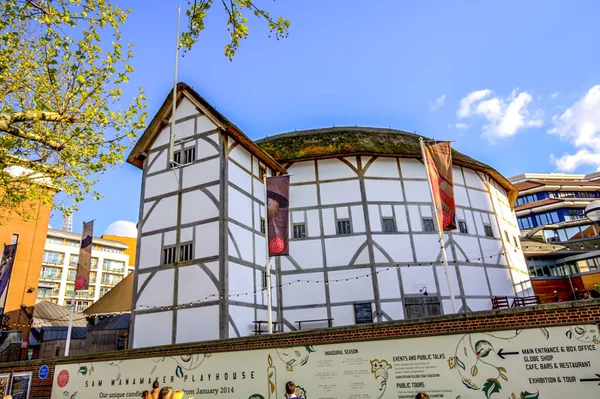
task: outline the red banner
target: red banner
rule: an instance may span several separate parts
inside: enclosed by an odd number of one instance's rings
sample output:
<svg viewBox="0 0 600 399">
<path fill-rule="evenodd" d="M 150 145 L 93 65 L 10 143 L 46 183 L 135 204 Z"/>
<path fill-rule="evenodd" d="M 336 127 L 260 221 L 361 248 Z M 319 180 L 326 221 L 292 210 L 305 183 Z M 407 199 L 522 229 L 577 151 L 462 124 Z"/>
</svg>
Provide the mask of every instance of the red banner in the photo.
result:
<svg viewBox="0 0 600 399">
<path fill-rule="evenodd" d="M 289 255 L 289 176 L 278 176 L 276 177 L 269 177 L 266 179 L 267 191 L 267 213 L 268 225 L 269 255 L 272 256 Z"/>
<path fill-rule="evenodd" d="M 75 284 L 75 290 L 87 290 L 89 286 L 89 278 L 91 261 L 91 257 L 93 234 L 93 221 L 84 223 L 81 241 Z"/>
<path fill-rule="evenodd" d="M 452 167 L 452 150 L 449 142 L 444 142 L 426 141 L 424 146 L 425 160 L 429 173 L 430 181 L 433 193 L 433 197 L 438 213 L 437 217 L 440 226 L 443 231 L 447 231 L 456 229 L 456 220 L 455 216 L 456 210 L 454 197 Z"/>
</svg>

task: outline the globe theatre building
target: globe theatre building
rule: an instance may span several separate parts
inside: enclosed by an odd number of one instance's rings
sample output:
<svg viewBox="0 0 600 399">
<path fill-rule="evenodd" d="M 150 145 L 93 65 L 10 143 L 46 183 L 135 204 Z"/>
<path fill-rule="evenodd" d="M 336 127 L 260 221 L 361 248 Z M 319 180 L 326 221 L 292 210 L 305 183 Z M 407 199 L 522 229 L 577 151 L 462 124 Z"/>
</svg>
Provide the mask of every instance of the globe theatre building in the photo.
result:
<svg viewBox="0 0 600 399">
<path fill-rule="evenodd" d="M 285 332 L 299 328 L 298 321 L 323 319 L 310 327 L 351 325 L 359 321 L 355 305 L 372 310 L 373 322 L 378 322 L 453 313 L 437 234 L 434 229 L 432 203 L 417 135 L 397 130 L 355 127 L 329 128 L 287 133 L 253 141 L 187 85 L 179 83 L 175 119 L 175 165 L 170 165 L 168 156 L 172 93 L 166 100 L 128 157 L 128 162 L 143 170 L 136 272 L 132 309 L 132 347 L 142 347 L 253 335 L 256 320 L 267 320 L 265 260 L 263 176 L 290 174 L 290 255 L 272 259 L 273 317 Z M 445 234 L 445 245 L 457 306 L 462 313 L 490 309 L 492 297 L 532 295 L 527 269 L 518 241 L 519 231 L 512 205 L 518 192 L 510 182 L 491 167 L 454 150 L 453 163 L 458 230 Z M 179 260 L 175 258 L 175 247 L 180 246 Z"/>
</svg>

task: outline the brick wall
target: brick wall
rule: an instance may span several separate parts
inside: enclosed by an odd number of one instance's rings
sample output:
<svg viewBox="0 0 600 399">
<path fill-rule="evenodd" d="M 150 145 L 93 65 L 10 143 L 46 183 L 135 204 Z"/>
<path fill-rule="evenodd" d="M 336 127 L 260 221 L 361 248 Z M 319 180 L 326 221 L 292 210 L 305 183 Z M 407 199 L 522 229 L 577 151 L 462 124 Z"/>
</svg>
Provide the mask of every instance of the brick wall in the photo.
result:
<svg viewBox="0 0 600 399">
<path fill-rule="evenodd" d="M 104 361 L 131 358 L 158 357 L 195 353 L 201 353 L 309 345 L 369 340 L 450 334 L 520 328 L 578 324 L 600 322 L 600 300 L 591 300 L 540 305 L 540 306 L 487 311 L 427 318 L 418 320 L 407 320 L 385 323 L 361 325 L 276 334 L 269 336 L 260 336 L 187 344 L 76 356 L 66 359 L 62 358 L 0 364 L 0 373 L 24 371 L 33 371 L 32 391 L 30 398 L 50 398 L 55 364 L 89 361 Z M 44 381 L 38 378 L 39 367 L 46 363 L 50 368 L 50 374 Z"/>
</svg>

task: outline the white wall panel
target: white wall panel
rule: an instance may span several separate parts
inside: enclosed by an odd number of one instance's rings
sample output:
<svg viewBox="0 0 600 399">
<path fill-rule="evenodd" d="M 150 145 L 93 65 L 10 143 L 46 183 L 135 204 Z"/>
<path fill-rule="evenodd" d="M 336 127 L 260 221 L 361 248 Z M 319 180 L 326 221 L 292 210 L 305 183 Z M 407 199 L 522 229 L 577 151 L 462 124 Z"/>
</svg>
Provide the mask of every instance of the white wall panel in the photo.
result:
<svg viewBox="0 0 600 399">
<path fill-rule="evenodd" d="M 217 158 L 211 160 L 190 165 L 183 168 L 183 176 L 182 187 L 186 188 L 211 182 L 216 180 L 220 180 L 220 160 Z"/>
<path fill-rule="evenodd" d="M 419 232 L 423 231 L 422 224 L 422 220 L 419 211 L 419 207 L 415 205 L 409 205 L 408 207 L 407 205 L 410 220 L 411 228 L 413 232 Z"/>
<path fill-rule="evenodd" d="M 168 127 L 163 128 L 157 136 L 151 146 L 151 149 L 153 149 L 163 145 L 167 145 L 169 142 L 170 133 L 169 132 L 170 127 L 166 126 Z"/>
<path fill-rule="evenodd" d="M 317 192 L 316 185 L 309 184 L 311 185 L 293 186 L 290 187 L 290 207 L 293 208 L 313 206 L 317 206 Z"/>
<path fill-rule="evenodd" d="M 334 326 L 338 326 L 353 325 L 355 324 L 355 315 L 353 306 L 349 305 L 342 306 L 333 306 L 331 310 L 332 314 L 333 322 Z"/>
<path fill-rule="evenodd" d="M 182 224 L 190 223 L 217 217 L 219 216 L 219 210 L 212 200 L 204 193 L 199 190 L 187 192 L 182 195 Z"/>
<path fill-rule="evenodd" d="M 476 172 L 472 170 L 467 168 L 463 168 L 465 176 L 466 182 L 466 186 L 474 188 L 478 188 L 482 190 L 487 190 L 485 185 L 480 177 L 478 176 Z"/>
<path fill-rule="evenodd" d="M 142 270 L 149 267 L 158 266 L 161 262 L 161 234 L 155 234 L 153 235 L 145 236 L 141 238 L 139 252 L 139 261 L 138 268 Z"/>
<path fill-rule="evenodd" d="M 233 219 L 247 226 L 252 227 L 252 216 L 251 212 L 252 206 L 252 200 L 248 197 L 237 190 L 229 186 L 228 191 L 229 200 L 228 198 L 228 208 L 229 218 Z"/>
<path fill-rule="evenodd" d="M 323 273 L 304 273 L 300 275 L 285 275 L 281 276 L 283 296 L 283 306 L 295 306 L 319 304 L 325 304 L 325 283 L 297 283 L 297 279 L 306 280 L 317 280 L 324 281 L 324 277 Z M 287 284 L 292 283 L 291 286 Z"/>
<path fill-rule="evenodd" d="M 144 199 L 148 198 L 170 193 L 177 191 L 178 187 L 177 181 L 173 171 L 170 170 L 163 173 L 151 176 L 147 176 L 145 179 L 145 186 Z"/>
<path fill-rule="evenodd" d="M 388 316 L 392 318 L 392 320 L 402 320 L 404 317 L 404 312 L 402 304 L 403 303 L 397 302 L 388 303 L 390 302 L 385 302 L 381 304 L 381 308 L 383 312 L 385 312 Z"/>
<path fill-rule="evenodd" d="M 395 262 L 412 262 L 413 260 L 409 234 L 403 235 L 396 234 L 392 235 L 373 235 L 373 240 L 382 247 L 393 260 Z M 390 261 L 387 258 L 383 256 L 377 248 L 374 248 L 375 258 L 375 263 L 386 263 Z"/>
<path fill-rule="evenodd" d="M 213 340 L 219 338 L 219 325 L 218 321 L 219 315 L 219 310 L 218 306 L 206 306 L 196 308 L 184 309 L 178 310 L 177 319 L 177 326 L 176 343 L 183 343 L 199 341 Z M 211 322 L 206 322 L 210 320 Z"/>
<path fill-rule="evenodd" d="M 404 183 L 406 200 L 412 202 L 431 202 L 431 197 L 427 181 L 405 181 Z"/>
<path fill-rule="evenodd" d="M 339 238 L 329 238 L 325 240 L 325 245 L 327 257 L 327 262 L 328 266 L 347 266 L 358 249 L 366 240 L 366 236 L 343 236 Z"/>
<path fill-rule="evenodd" d="M 401 271 L 402 282 L 405 295 L 408 294 L 423 294 L 419 291 L 424 287 L 426 287 L 428 293 L 433 294 L 437 293 L 434 274 L 432 266 L 411 266 L 413 267 L 402 266 Z M 394 272 L 391 268 L 390 273 Z"/>
<path fill-rule="evenodd" d="M 373 232 L 380 232 L 382 231 L 381 220 L 381 216 L 378 205 L 368 205 L 369 219 L 371 230 Z"/>
<path fill-rule="evenodd" d="M 469 199 L 467 193 L 467 189 L 461 186 L 454 186 L 455 202 L 457 206 L 471 207 L 470 206 Z"/>
<path fill-rule="evenodd" d="M 152 164 L 152 166 L 146 170 L 146 174 L 154 173 L 166 169 L 168 161 L 168 151 L 169 150 L 165 149 L 158 152 L 154 152 L 149 154 L 147 162 L 148 165 Z"/>
<path fill-rule="evenodd" d="M 379 289 L 381 299 L 393 299 L 401 297 L 400 290 L 400 285 L 398 280 L 398 276 L 395 266 L 393 270 L 388 273 L 385 268 L 378 268 L 376 269 L 378 273 L 377 278 Z"/>
<path fill-rule="evenodd" d="M 334 212 L 332 208 L 322 209 L 322 211 L 324 235 L 332 235 L 336 234 L 336 222 L 334 216 Z"/>
<path fill-rule="evenodd" d="M 137 308 L 148 306 L 164 306 L 171 305 L 173 301 L 174 275 L 174 269 L 165 269 L 157 272 L 149 281 L 144 289 L 141 293 L 138 290 L 138 297 L 136 305 Z M 142 287 L 138 287 L 139 290 Z"/>
<path fill-rule="evenodd" d="M 443 296 L 449 296 L 450 294 L 449 290 L 445 271 L 445 267 L 443 266 L 435 266 L 439 284 L 440 294 Z M 448 265 L 448 272 L 450 276 L 451 281 L 454 295 L 458 298 L 461 295 L 455 268 L 453 265 Z"/>
<path fill-rule="evenodd" d="M 323 267 L 323 261 L 321 245 L 321 239 L 316 239 L 314 240 L 304 240 L 290 241 L 290 254 L 299 265 L 304 269 L 315 268 L 319 268 Z"/>
<path fill-rule="evenodd" d="M 196 258 L 203 258 L 218 255 L 219 251 L 219 222 L 214 222 L 201 225 L 195 227 L 196 231 L 196 240 L 194 249 Z"/>
<path fill-rule="evenodd" d="M 455 185 L 458 184 L 463 185 L 465 184 L 464 179 L 462 175 L 462 168 L 457 166 L 453 166 L 453 181 Z"/>
<path fill-rule="evenodd" d="M 492 291 L 492 295 L 497 296 L 514 296 L 514 292 L 511 279 L 510 272 L 508 268 L 487 268 L 487 271 Z"/>
<path fill-rule="evenodd" d="M 321 200 L 323 205 L 333 204 L 355 202 L 360 202 L 361 200 L 360 188 L 358 180 L 354 180 L 350 181 L 346 181 L 329 183 L 323 183 L 320 185 L 321 193 Z"/>
<path fill-rule="evenodd" d="M 315 210 L 307 210 L 307 231 L 308 237 L 319 237 L 321 234 L 319 214 L 319 211 Z"/>
<path fill-rule="evenodd" d="M 241 337 L 247 336 L 254 335 L 254 325 L 251 321 L 255 320 L 254 315 L 254 309 L 247 307 L 237 306 L 230 304 L 229 309 L 229 313 L 235 324 L 239 332 Z M 232 328 L 230 330 L 229 337 L 231 338 L 236 336 Z"/>
<path fill-rule="evenodd" d="M 491 309 L 491 300 L 487 299 L 475 299 L 467 298 L 466 302 L 469 307 L 473 312 L 489 310 Z"/>
<path fill-rule="evenodd" d="M 337 159 L 326 159 L 318 161 L 319 175 L 319 181 L 326 180 L 337 179 L 353 177 L 357 177 L 356 173 L 345 163 Z"/>
<path fill-rule="evenodd" d="M 316 308 L 297 309 L 283 310 L 283 317 L 289 322 L 297 329 L 299 324 L 295 321 L 308 320 L 323 319 L 327 318 L 327 307 L 314 307 Z M 327 321 L 323 322 L 305 323 L 302 327 L 303 329 L 318 328 L 327 327 Z M 286 328 L 286 331 L 289 331 L 289 328 Z"/>
<path fill-rule="evenodd" d="M 360 276 L 369 273 L 369 269 L 352 269 L 354 270 L 336 271 L 331 271 L 328 273 L 330 282 L 329 287 L 331 303 L 354 301 L 371 301 L 374 299 L 373 288 L 371 277 L 367 278 L 362 277 L 357 280 L 355 276 Z M 333 282 L 337 279 L 338 283 Z M 349 282 L 345 282 L 347 278 Z"/>
<path fill-rule="evenodd" d="M 430 218 L 433 217 L 433 210 L 431 205 L 421 205 L 420 208 L 421 213 L 422 217 L 426 217 Z"/>
<path fill-rule="evenodd" d="M 378 158 L 370 165 L 365 174 L 366 177 L 378 177 L 399 178 L 399 172 L 397 163 L 396 158 L 381 157 Z M 365 164 L 363 163 L 363 169 Z"/>
<path fill-rule="evenodd" d="M 440 253 L 440 245 L 438 242 L 439 239 L 437 233 L 422 235 L 415 235 L 413 238 L 416 253 L 417 257 L 416 262 L 432 262 L 436 261 Z M 451 253 L 448 250 L 447 253 Z"/>
<path fill-rule="evenodd" d="M 490 295 L 484 268 L 476 266 L 463 266 L 459 266 L 465 295 Z"/>
<path fill-rule="evenodd" d="M 252 189 L 252 181 L 251 175 L 233 163 L 229 161 L 228 168 L 228 173 L 229 181 L 237 186 L 247 193 L 251 195 Z M 256 198 L 262 198 L 264 195 L 264 191 L 257 193 Z"/>
<path fill-rule="evenodd" d="M 229 273 L 229 291 L 230 295 L 245 293 L 253 291 L 253 275 L 254 271 L 252 268 L 234 263 L 236 262 L 228 261 Z"/>
<path fill-rule="evenodd" d="M 422 163 L 414 159 L 400 159 L 400 164 L 403 178 L 407 179 L 408 178 L 412 179 L 414 178 L 423 179 L 427 179 L 425 167 Z"/>
<path fill-rule="evenodd" d="M 358 206 L 351 206 L 352 224 L 352 231 L 355 233 L 360 233 L 365 232 L 365 222 L 363 209 L 362 204 Z"/>
<path fill-rule="evenodd" d="M 402 232 L 408 231 L 408 222 L 406 213 L 406 209 L 404 205 L 394 205 L 394 211 L 396 219 L 396 223 L 397 231 Z"/>
<path fill-rule="evenodd" d="M 314 161 L 307 161 L 303 162 L 298 162 L 294 163 L 289 167 L 287 171 L 290 176 L 290 183 L 308 182 L 312 182 L 316 180 L 315 169 Z"/>
<path fill-rule="evenodd" d="M 175 116 L 175 121 L 184 118 L 188 116 L 194 115 L 199 113 L 194 104 L 188 99 L 184 97 L 176 107 Z M 168 121 L 172 121 L 172 116 Z"/>
<path fill-rule="evenodd" d="M 164 345 L 170 345 L 172 337 L 172 312 L 170 311 L 145 314 L 135 314 L 135 334 L 133 337 L 133 348 L 140 348 Z"/>
<path fill-rule="evenodd" d="M 218 155 L 219 153 L 218 149 L 210 143 L 203 139 L 199 139 L 196 151 L 196 159 L 201 160 L 208 157 Z M 212 134 L 208 136 L 207 135 L 206 139 L 218 145 L 219 141 L 219 136 L 216 134 Z"/>
<path fill-rule="evenodd" d="M 394 202 L 403 201 L 404 198 L 402 190 L 402 186 L 400 181 L 384 180 L 375 180 L 365 179 L 365 188 L 368 201 L 387 201 Z"/>
<path fill-rule="evenodd" d="M 237 225 L 233 223 L 228 223 L 229 229 L 234 238 L 238 248 L 241 253 L 243 259 L 249 262 L 253 262 L 252 232 Z M 230 247 L 229 249 L 230 255 L 234 253 Z M 235 251 L 235 248 L 232 249 Z"/>
<path fill-rule="evenodd" d="M 171 196 L 160 199 L 154 210 L 150 213 L 143 226 L 142 231 L 145 232 L 176 226 L 177 220 L 177 200 L 176 196 Z"/>
<path fill-rule="evenodd" d="M 196 127 L 197 125 L 196 133 L 200 134 L 208 131 L 215 130 L 217 127 L 207 116 L 203 115 L 196 118 Z"/>
<path fill-rule="evenodd" d="M 251 154 L 244 148 L 240 145 L 236 145 L 229 153 L 229 158 L 234 160 L 243 167 L 249 171 L 251 170 L 252 161 L 251 160 Z"/>
<path fill-rule="evenodd" d="M 476 190 L 471 189 L 469 192 L 469 196 L 471 200 L 471 204 L 472 208 L 493 212 L 493 210 L 489 195 L 488 193 Z"/>
<path fill-rule="evenodd" d="M 194 121 L 195 120 L 192 119 L 181 122 L 175 124 L 174 129 L 175 142 L 180 140 L 184 140 L 194 136 Z"/>
</svg>

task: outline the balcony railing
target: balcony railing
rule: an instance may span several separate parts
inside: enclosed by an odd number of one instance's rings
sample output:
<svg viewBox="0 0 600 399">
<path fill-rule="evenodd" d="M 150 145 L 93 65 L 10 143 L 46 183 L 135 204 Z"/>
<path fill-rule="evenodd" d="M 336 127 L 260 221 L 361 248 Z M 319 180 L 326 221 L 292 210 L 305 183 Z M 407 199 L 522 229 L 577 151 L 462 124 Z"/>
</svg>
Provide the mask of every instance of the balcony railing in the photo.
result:
<svg viewBox="0 0 600 399">
<path fill-rule="evenodd" d="M 53 280 L 59 280 L 63 277 L 62 276 L 61 274 L 51 273 L 40 273 L 40 279 Z"/>
</svg>

